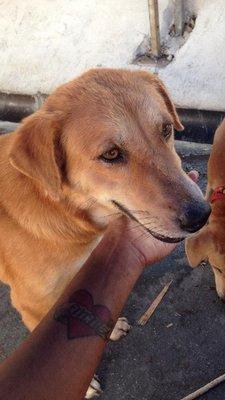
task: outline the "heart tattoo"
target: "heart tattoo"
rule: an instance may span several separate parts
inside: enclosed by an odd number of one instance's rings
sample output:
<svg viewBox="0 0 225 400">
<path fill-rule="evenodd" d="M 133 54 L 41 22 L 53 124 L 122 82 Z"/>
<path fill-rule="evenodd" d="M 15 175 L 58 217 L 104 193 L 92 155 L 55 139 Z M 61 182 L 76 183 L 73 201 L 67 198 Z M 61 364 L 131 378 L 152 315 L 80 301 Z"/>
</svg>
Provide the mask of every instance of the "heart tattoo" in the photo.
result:
<svg viewBox="0 0 225 400">
<path fill-rule="evenodd" d="M 102 305 L 94 305 L 93 298 L 89 292 L 85 290 L 79 290 L 71 295 L 68 302 L 59 307 L 56 311 L 54 315 L 55 320 L 61 322 L 67 326 L 67 335 L 68 339 L 73 339 L 82 337 L 95 336 L 100 336 L 103 340 L 108 340 L 114 324 L 111 319 L 111 315 L 110 311 L 106 306 Z"/>
</svg>

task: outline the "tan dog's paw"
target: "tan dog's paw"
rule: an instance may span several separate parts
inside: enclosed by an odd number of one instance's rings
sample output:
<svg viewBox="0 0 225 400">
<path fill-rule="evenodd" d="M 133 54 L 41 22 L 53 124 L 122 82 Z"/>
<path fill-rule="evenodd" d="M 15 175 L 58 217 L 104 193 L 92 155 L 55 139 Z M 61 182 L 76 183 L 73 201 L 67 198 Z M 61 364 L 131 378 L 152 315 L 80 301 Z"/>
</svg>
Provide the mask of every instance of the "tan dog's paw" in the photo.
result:
<svg viewBox="0 0 225 400">
<path fill-rule="evenodd" d="M 86 393 L 85 399 L 89 399 L 98 396 L 102 393 L 100 382 L 98 377 L 96 376 L 98 375 L 94 375 L 94 376 Z"/>
<path fill-rule="evenodd" d="M 119 340 L 127 335 L 131 329 L 131 325 L 129 325 L 127 318 L 123 317 L 120 317 L 117 321 L 115 326 L 110 336 L 110 340 L 115 341 Z"/>
</svg>

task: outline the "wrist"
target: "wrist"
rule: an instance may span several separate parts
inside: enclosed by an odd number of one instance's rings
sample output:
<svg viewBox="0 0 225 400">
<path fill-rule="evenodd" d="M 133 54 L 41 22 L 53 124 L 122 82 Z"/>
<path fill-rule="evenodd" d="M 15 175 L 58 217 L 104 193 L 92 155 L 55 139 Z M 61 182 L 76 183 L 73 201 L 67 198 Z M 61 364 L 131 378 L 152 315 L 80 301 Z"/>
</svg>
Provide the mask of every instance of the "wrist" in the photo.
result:
<svg viewBox="0 0 225 400">
<path fill-rule="evenodd" d="M 143 270 L 147 264 L 148 264 L 145 255 L 141 250 L 140 246 L 136 242 L 140 240 L 140 237 L 143 232 L 140 230 L 137 231 L 138 227 L 132 225 L 130 220 L 124 216 L 120 216 L 117 220 L 110 224 L 103 239 L 101 243 L 103 246 L 103 253 L 107 242 L 110 250 L 114 252 L 114 257 L 118 254 L 120 258 L 130 261 L 126 265 L 131 265 L 135 268 Z"/>
<path fill-rule="evenodd" d="M 95 250 L 97 255 L 103 263 L 102 268 L 117 274 L 122 277 L 125 273 L 126 276 L 130 275 L 131 277 L 133 276 L 140 275 L 142 271 L 146 265 L 146 261 L 144 256 L 135 245 L 135 242 L 127 237 L 126 233 L 121 233 L 116 236 L 110 235 L 105 237 L 99 247 Z"/>
</svg>

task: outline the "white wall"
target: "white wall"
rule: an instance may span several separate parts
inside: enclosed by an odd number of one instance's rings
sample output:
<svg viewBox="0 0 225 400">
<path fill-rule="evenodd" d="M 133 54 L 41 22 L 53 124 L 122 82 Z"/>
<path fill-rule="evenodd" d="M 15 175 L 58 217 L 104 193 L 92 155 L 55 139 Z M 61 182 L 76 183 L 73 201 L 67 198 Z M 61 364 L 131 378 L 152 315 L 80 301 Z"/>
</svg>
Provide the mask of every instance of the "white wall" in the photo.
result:
<svg viewBox="0 0 225 400">
<path fill-rule="evenodd" d="M 39 91 L 47 93 L 59 84 L 92 67 L 99 65 L 116 66 L 129 64 L 133 57 L 133 52 L 140 43 L 148 30 L 148 24 L 147 1 L 139 0 L 37 0 L 33 2 L 29 0 L 5 0 L 0 3 L 0 34 L 1 64 L 0 90 L 5 90 L 32 93 Z"/>
<path fill-rule="evenodd" d="M 225 111 L 225 0 L 203 0 L 199 2 L 199 8 L 195 27 L 185 44 L 177 53 L 174 61 L 164 69 L 159 72 L 159 75 L 166 84 L 173 96 L 174 101 L 181 107 L 194 108 Z"/>
<path fill-rule="evenodd" d="M 1 60 L 0 91 L 33 94 L 38 92 L 49 93 L 57 86 L 90 68 L 98 66 L 138 68 L 132 64 L 137 48 L 149 31 L 149 26 L 147 0 L 38 0 L 34 2 L 27 0 L 1 0 L 0 5 L 0 54 Z M 187 41 L 177 53 L 172 63 L 163 69 L 152 68 L 145 65 L 144 69 L 153 69 L 164 81 L 178 106 L 193 107 L 206 109 L 225 110 L 225 4 L 225 0 L 185 0 L 185 11 L 186 15 L 194 12 L 198 14 L 196 26 Z M 161 37 L 165 42 L 169 27 L 173 22 L 173 10 L 176 0 L 159 0 Z"/>
</svg>

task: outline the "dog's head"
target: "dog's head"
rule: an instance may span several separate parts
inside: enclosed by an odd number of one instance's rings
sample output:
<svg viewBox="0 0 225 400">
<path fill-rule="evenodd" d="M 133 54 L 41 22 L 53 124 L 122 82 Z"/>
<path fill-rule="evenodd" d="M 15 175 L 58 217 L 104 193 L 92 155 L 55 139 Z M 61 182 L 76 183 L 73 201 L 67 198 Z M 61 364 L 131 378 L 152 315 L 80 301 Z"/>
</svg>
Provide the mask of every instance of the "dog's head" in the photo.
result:
<svg viewBox="0 0 225 400">
<path fill-rule="evenodd" d="M 225 257 L 224 234 L 224 229 L 221 230 L 220 223 L 212 227 L 209 225 L 206 226 L 194 235 L 187 239 L 185 245 L 187 257 L 190 265 L 194 268 L 200 265 L 204 261 L 208 261 L 210 264 L 214 273 L 215 278 L 216 288 L 218 295 L 221 299 L 225 300 Z"/>
<path fill-rule="evenodd" d="M 140 223 L 157 238 L 170 242 L 176 242 L 200 228 L 207 220 L 210 210 L 197 186 L 182 170 L 180 160 L 174 149 L 174 129 L 179 130 L 183 129 L 173 104 L 160 80 L 147 72 L 106 69 L 96 69 L 67 84 L 63 85 L 50 96 L 41 110 L 26 119 L 19 130 L 10 154 L 10 159 L 13 166 L 36 183 L 42 191 L 56 201 L 66 196 L 78 207 L 88 208 L 91 216 L 100 223 L 104 214 L 105 222 L 110 214 L 122 212 Z"/>
</svg>

